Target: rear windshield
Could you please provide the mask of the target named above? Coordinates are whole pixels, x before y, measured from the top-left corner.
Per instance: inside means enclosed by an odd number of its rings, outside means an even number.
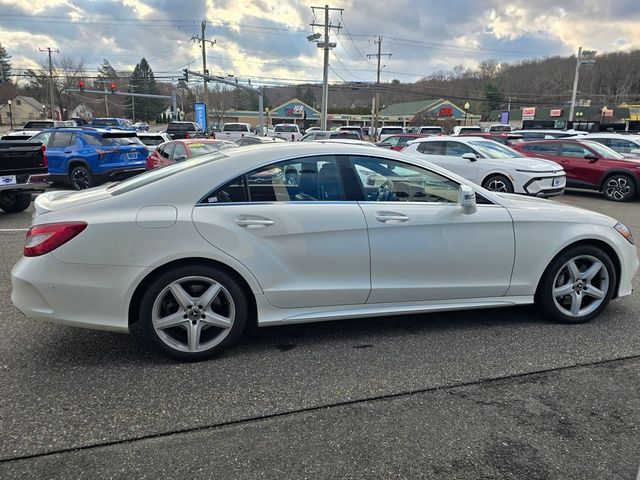
[[[23,128],[27,128],[42,129],[54,127],[54,122],[52,121],[30,121],[25,124]]]
[[[196,129],[195,125],[191,123],[170,123],[168,126],[167,130],[178,131],[195,131]]]
[[[421,134],[427,134],[432,133],[437,134],[442,133],[442,129],[438,127],[429,127],[425,128],[421,128],[420,131]]]
[[[102,145],[115,146],[138,145],[143,145],[139,138],[135,135],[119,134],[104,134],[102,140]]]
[[[232,131],[245,132],[249,131],[249,129],[247,125],[241,124],[225,124],[223,128],[223,131],[228,132]]]
[[[401,127],[385,127],[380,130],[380,134],[390,134],[403,133],[403,128]]]
[[[297,126],[293,125],[278,125],[276,126],[275,127],[275,132],[298,132],[298,130]]]
[[[197,167],[203,164],[226,157],[224,154],[218,153],[195,158],[185,161],[172,164],[164,167],[151,170],[112,185],[108,187],[109,193],[114,196],[124,193],[132,191],[176,174],[182,171]]]
[[[356,132],[352,131],[340,131],[342,132],[335,133],[331,133],[329,137],[331,139],[355,139],[360,140],[360,137]]]
[[[93,119],[91,123],[92,126],[118,126],[119,124],[118,120],[112,119]]]
[[[145,145],[150,146],[156,146],[167,141],[161,136],[144,136],[142,137],[138,137],[141,142]]]

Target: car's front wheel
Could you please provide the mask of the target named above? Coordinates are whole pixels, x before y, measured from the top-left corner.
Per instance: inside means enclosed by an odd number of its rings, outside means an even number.
[[[514,188],[512,182],[506,177],[502,175],[496,174],[492,175],[485,179],[482,185],[485,189],[501,193],[514,193]]]
[[[624,202],[633,199],[635,195],[635,186],[632,178],[623,174],[614,174],[605,180],[603,188],[603,193],[606,199],[613,201]]]
[[[584,323],[599,315],[606,307],[613,296],[616,283],[616,272],[611,259],[606,252],[595,246],[579,246],[571,248],[555,258],[545,272],[539,285],[536,297],[536,303],[543,312],[550,317],[563,323]]]
[[[93,187],[95,183],[92,175],[88,168],[82,165],[80,165],[73,168],[70,173],[70,181],[74,189],[79,190],[87,189]]]
[[[146,290],[141,300],[139,314],[140,328],[144,341],[167,355],[183,360],[194,361],[210,358],[235,342],[241,334],[246,324],[248,312],[246,295],[236,280],[225,272],[212,267],[199,265],[185,265],[167,272],[156,278]]]

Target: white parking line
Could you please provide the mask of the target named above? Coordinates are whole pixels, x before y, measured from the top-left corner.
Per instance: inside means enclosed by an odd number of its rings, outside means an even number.
[[[22,232],[25,232],[29,230],[26,228],[15,228],[1,229],[0,227],[0,233]]]

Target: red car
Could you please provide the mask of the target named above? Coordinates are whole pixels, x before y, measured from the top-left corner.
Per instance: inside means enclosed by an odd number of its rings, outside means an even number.
[[[149,170],[185,160],[202,155],[213,153],[225,148],[238,148],[235,143],[229,141],[197,138],[170,141],[160,144],[152,154],[147,157],[146,162],[146,169]]]
[[[562,166],[566,172],[567,180],[567,187],[583,188],[601,191],[608,200],[617,201],[627,201],[633,199],[640,190],[640,160],[628,159],[611,149],[595,141],[567,139],[522,142],[511,147],[527,156],[551,160]]]
[[[376,146],[387,148],[392,149],[390,150],[400,151],[404,149],[409,141],[430,136],[425,134],[398,134],[394,135],[391,135],[384,140],[380,142],[376,143]]]

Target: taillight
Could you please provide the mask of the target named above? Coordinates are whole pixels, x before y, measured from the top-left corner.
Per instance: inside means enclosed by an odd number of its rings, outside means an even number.
[[[216,135],[215,132],[212,132],[210,136],[211,136],[212,139],[216,139]]]
[[[153,156],[148,156],[145,161],[147,171],[154,168],[154,163],[152,157]]]
[[[43,167],[48,167],[48,158],[46,152],[46,146],[43,144],[41,147]]]
[[[186,132],[185,137],[186,139],[191,138],[188,132]]]
[[[23,254],[26,257],[33,257],[43,255],[52,251],[63,245],[82,232],[87,226],[87,222],[63,222],[59,223],[54,223],[38,225],[31,227],[27,233]]]

